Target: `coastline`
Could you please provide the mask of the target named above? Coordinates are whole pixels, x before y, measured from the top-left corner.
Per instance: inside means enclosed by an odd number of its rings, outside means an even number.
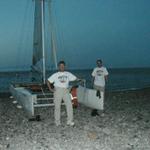
[[[53,107],[38,109],[37,112],[41,114],[42,121],[38,122],[29,122],[25,113],[22,109],[17,109],[15,104],[12,104],[12,100],[7,97],[0,98],[0,149],[5,150],[5,149],[10,150],[52,150],[77,150],[75,149],[82,150],[132,150],[134,149],[139,150],[143,149],[148,150],[150,149],[150,108],[150,88],[145,88],[141,90],[124,91],[114,92],[106,91],[105,109],[104,112],[99,111],[100,116],[90,117],[91,109],[80,105],[78,109],[74,109],[74,115],[75,127],[70,127],[66,126],[66,114],[65,109],[66,108],[62,107],[62,126],[58,127],[54,126]]]

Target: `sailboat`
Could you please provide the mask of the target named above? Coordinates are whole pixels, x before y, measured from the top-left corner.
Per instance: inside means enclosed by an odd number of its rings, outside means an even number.
[[[10,91],[15,100],[21,105],[30,118],[36,116],[35,111],[36,107],[41,107],[54,106],[53,99],[54,99],[53,94],[53,93],[49,91],[46,85],[46,59],[45,54],[46,56],[45,49],[45,17],[46,13],[45,9],[45,5],[48,4],[49,6],[50,12],[51,10],[51,0],[34,0],[35,11],[34,12],[34,23],[33,50],[33,54],[32,59],[33,57],[32,66],[32,71],[36,71],[40,73],[42,77],[42,78],[41,82],[37,83],[32,82],[30,83],[12,83],[10,86]],[[77,94],[78,102],[85,105],[85,106],[96,109],[103,110],[104,108],[104,94],[105,93],[101,92],[101,98],[97,97],[96,95],[96,91],[92,89],[86,88],[86,85],[81,83],[77,89]],[[52,24],[52,20],[51,23],[51,51],[53,52],[53,56],[56,69],[57,67],[57,59],[55,47],[54,34]]]

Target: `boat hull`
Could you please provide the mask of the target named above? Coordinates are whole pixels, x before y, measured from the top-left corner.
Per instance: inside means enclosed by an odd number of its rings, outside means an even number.
[[[23,87],[14,87],[12,84],[10,87],[10,91],[15,100],[17,100],[18,104],[21,105],[27,114],[27,115],[31,117],[34,116],[34,102],[36,99],[36,95],[31,94],[30,92]]]
[[[41,91],[38,89],[42,88],[41,85],[29,84],[25,84],[24,87],[21,83],[20,87],[18,84],[12,84],[10,87],[10,91],[15,100],[17,101],[19,105],[21,105],[27,114],[29,118],[31,118],[35,116],[35,108],[41,107],[54,106],[53,99],[53,93],[52,93],[48,91],[45,92],[44,89]]]
[[[104,92],[100,92],[101,96],[101,97],[100,99],[97,95],[96,97],[96,93],[97,91],[93,89],[86,88],[82,86],[79,86],[77,90],[77,92],[78,102],[84,105],[93,109],[103,110],[104,108]]]
[[[48,91],[47,93],[43,91],[39,91],[38,84],[36,89],[36,85],[29,84],[28,89],[27,86],[28,85],[22,86],[23,85],[19,86],[11,85],[10,87],[10,91],[15,100],[21,105],[27,114],[29,118],[34,117],[35,115],[35,108],[40,107],[54,106],[53,99],[53,93],[51,93]],[[105,93],[101,92],[101,98],[97,97],[96,94],[96,90],[90,89],[89,89],[83,86],[79,86],[77,90],[77,93],[78,103],[80,103],[84,105],[93,109],[103,110],[104,108],[104,94]],[[33,91],[30,89],[29,91],[29,87],[33,87]],[[35,92],[35,88],[37,91],[39,92]],[[64,104],[63,102],[62,104]]]

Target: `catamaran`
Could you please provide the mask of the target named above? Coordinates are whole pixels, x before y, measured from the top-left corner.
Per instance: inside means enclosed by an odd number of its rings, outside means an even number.
[[[51,13],[52,9],[51,8],[52,1],[50,0],[35,0],[33,1],[34,7],[34,18],[33,49],[33,54],[32,58],[33,58],[31,70],[34,71],[38,72],[42,76],[42,80],[41,81],[37,83],[33,82],[29,83],[12,83],[10,86],[10,91],[15,100],[21,105],[29,117],[30,118],[35,117],[36,119],[37,114],[35,113],[35,109],[41,107],[54,106],[53,99],[54,99],[53,94],[53,93],[49,91],[47,86],[46,83],[46,64],[45,41],[45,24],[46,20],[45,17],[47,12]],[[96,91],[92,89],[86,88],[86,86],[85,81],[78,86],[77,91],[77,95],[78,103],[84,104],[85,106],[96,109],[101,110],[105,109],[104,108],[104,94],[105,93],[101,92],[101,96],[100,98],[96,96]],[[55,41],[55,36],[53,30],[53,25],[52,18],[50,22],[51,36],[51,49],[56,69],[57,69],[57,59]],[[49,11],[44,10],[46,9],[45,5],[48,5]]]

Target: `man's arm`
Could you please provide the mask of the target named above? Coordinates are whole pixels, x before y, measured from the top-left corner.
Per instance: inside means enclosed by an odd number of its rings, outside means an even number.
[[[104,70],[104,76],[106,83],[108,80],[108,76],[109,74],[106,68]]]
[[[108,75],[103,76],[105,77],[105,80],[107,83],[108,79]]]
[[[92,87],[94,84],[95,77],[93,76],[92,76]]]
[[[92,76],[92,85],[94,85],[95,78],[96,74],[96,69],[93,69],[91,76]]]
[[[76,81],[80,82],[84,80],[85,79],[77,78],[76,78],[75,82]]]
[[[53,92],[54,92],[54,88],[53,90],[51,86],[52,82],[51,84],[48,80],[47,83],[47,85],[50,91]]]

